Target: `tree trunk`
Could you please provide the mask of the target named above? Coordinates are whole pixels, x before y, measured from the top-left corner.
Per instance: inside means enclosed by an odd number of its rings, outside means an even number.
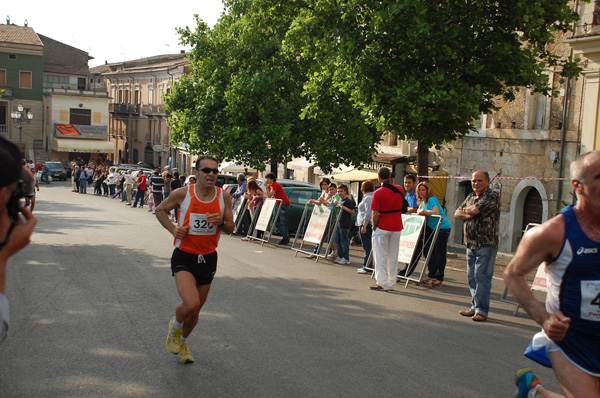
[[[275,161],[271,161],[270,167],[270,171],[274,173],[275,173],[276,177],[278,177],[278,163]]]
[[[419,176],[427,176],[429,173],[428,169],[429,149],[428,145],[425,144],[418,140],[417,155],[417,165],[418,163],[417,170]],[[420,177],[418,181],[427,181],[427,178]]]

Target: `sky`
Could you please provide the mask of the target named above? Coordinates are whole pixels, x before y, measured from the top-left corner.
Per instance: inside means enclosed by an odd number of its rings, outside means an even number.
[[[10,23],[23,26],[25,22],[38,33],[86,52],[95,59],[89,61],[90,68],[106,63],[118,62],[157,55],[178,53],[186,48],[180,44],[176,28],[189,26],[193,31],[196,25],[193,14],[198,14],[200,18],[213,27],[223,10],[222,0],[152,0],[138,1],[124,0],[120,1],[106,0],[99,2],[89,2],[77,0],[32,0],[14,1],[3,1],[0,10],[3,14],[0,23],[5,24],[6,18],[10,17]]]

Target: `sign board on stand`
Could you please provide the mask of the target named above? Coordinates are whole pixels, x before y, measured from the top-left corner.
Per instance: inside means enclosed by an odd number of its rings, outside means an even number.
[[[423,231],[426,219],[424,216],[413,214],[402,214],[403,228],[400,237],[398,257],[398,262],[405,263],[410,263],[418,244],[419,239],[422,239],[423,235]],[[374,268],[373,250],[371,253],[367,262],[367,269],[373,270]]]
[[[311,243],[320,244],[324,234],[327,228],[328,222],[331,214],[331,210],[327,207],[323,205],[315,205],[312,211],[308,225],[304,236],[304,240]]]
[[[267,230],[274,210],[276,205],[276,200],[271,198],[264,200],[262,208],[256,224],[255,228],[260,231],[265,231]]]
[[[533,281],[531,287],[531,291],[535,290],[545,292],[547,293],[547,282],[545,268],[546,268],[545,263],[541,263],[538,267]],[[517,316],[520,306],[517,302],[507,299],[509,291],[507,286],[506,286],[502,295],[501,296],[500,301],[513,304],[516,306],[514,316]],[[529,230],[541,224],[537,223],[529,223],[524,231],[524,234]]]
[[[240,217],[243,213],[243,209],[245,209],[247,201],[248,200],[242,197],[237,197],[232,206],[232,210],[234,222],[237,222],[239,216]]]
[[[253,229],[252,235],[247,236],[251,241],[256,240],[261,241],[263,245],[268,242],[272,234],[273,229],[279,216],[282,199],[269,198],[264,200],[263,204]]]
[[[401,233],[398,257],[398,262],[409,263],[411,260],[419,239],[420,239],[422,230],[425,224],[426,217],[412,214],[402,214],[403,229]]]
[[[548,291],[546,271],[546,267],[544,263],[539,266],[538,267],[531,288],[533,290],[541,291],[547,293]]]

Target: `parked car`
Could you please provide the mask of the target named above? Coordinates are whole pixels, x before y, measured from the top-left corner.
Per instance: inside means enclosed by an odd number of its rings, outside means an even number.
[[[151,169],[151,170],[155,169],[155,166],[151,163],[141,162],[139,162],[136,164],[142,168]]]
[[[277,182],[283,187],[304,187],[319,188],[318,186],[314,184],[309,182],[299,181],[288,179],[279,179],[279,178],[275,181]],[[263,189],[264,189],[264,179],[258,179],[259,186]]]
[[[238,185],[237,183],[233,184],[225,184],[223,185],[223,189],[231,195],[233,195],[237,189]]]
[[[55,161],[47,161],[49,162],[45,162],[49,170],[49,174],[52,178],[54,180],[59,180],[66,181],[67,179],[67,172],[61,162]]]
[[[288,231],[290,234],[295,233],[298,228],[305,207],[309,200],[314,199],[318,199],[321,194],[321,190],[320,189],[308,186],[284,186],[281,184],[285,193],[290,201],[290,208],[288,218]],[[279,178],[276,182],[280,182]]]
[[[126,169],[134,171],[135,170],[148,170],[152,171],[155,169],[144,166],[137,164],[120,164],[113,166],[114,168],[118,170],[122,169]]]
[[[226,185],[227,184],[237,184],[237,177],[236,175],[222,174],[218,174],[217,179],[219,181],[223,184],[222,186]]]

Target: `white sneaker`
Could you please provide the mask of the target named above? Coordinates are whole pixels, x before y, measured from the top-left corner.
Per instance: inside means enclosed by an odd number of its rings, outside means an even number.
[[[339,257],[337,257],[331,261],[335,262],[333,263],[338,263],[339,265],[339,262],[343,259]]]
[[[358,274],[368,274],[369,272],[363,268],[361,267],[362,268],[358,268],[357,271]]]
[[[332,252],[328,255],[330,258],[337,259],[339,258],[338,255],[337,251],[334,251]]]
[[[349,259],[346,259],[342,258],[342,261],[338,264],[342,264],[346,265],[350,264],[350,263]]]

